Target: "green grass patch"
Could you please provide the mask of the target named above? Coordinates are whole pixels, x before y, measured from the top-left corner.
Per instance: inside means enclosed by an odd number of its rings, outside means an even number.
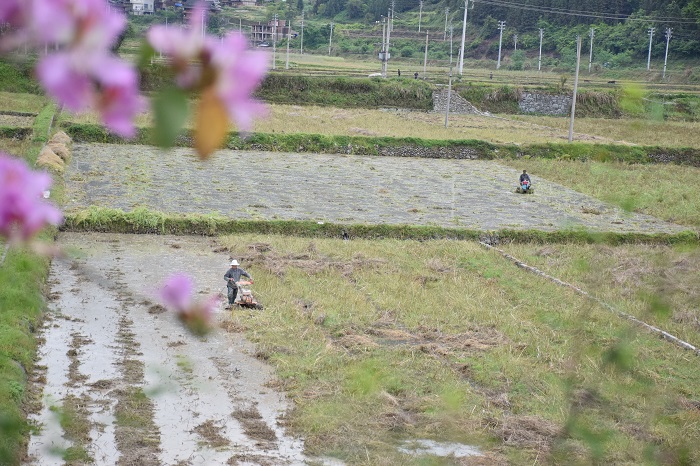
[[[432,110],[433,103],[432,98],[433,86],[422,81],[414,80],[328,77],[294,76],[279,74],[269,74],[255,95],[263,100],[273,103],[304,105],[321,105],[345,108],[367,108],[390,107],[406,108],[424,110]]]
[[[254,133],[243,138],[237,132],[231,132],[225,144],[226,148],[238,150],[264,150],[268,151],[332,153],[367,155],[389,155],[440,158],[523,159],[528,160],[540,158],[582,161],[620,162],[640,164],[671,163],[700,167],[700,150],[692,148],[666,148],[662,147],[575,143],[571,144],[556,143],[523,145],[497,144],[476,140],[437,140],[433,139],[303,134],[284,134]],[[92,124],[64,123],[65,130],[76,142],[154,144],[153,131],[149,128],[141,128],[134,139],[126,140],[111,134],[101,126]],[[185,131],[175,139],[175,145],[190,148],[193,144],[191,132]]]
[[[2,127],[0,127],[0,139],[11,139],[22,140],[28,138],[32,133],[32,128]]]
[[[0,464],[18,464],[25,448],[29,433],[23,406],[26,401],[27,375],[32,369],[37,347],[33,332],[38,327],[44,305],[42,293],[49,268],[49,260],[24,249],[13,248],[8,251],[5,261],[0,266]],[[0,147],[15,155],[23,158],[33,165],[46,139],[42,134],[48,134],[50,122],[55,111],[55,105],[49,104],[44,107],[34,123],[32,140],[0,139]],[[50,229],[38,238],[43,241],[50,241],[55,230]]]
[[[33,79],[33,69],[34,65],[33,61],[18,62],[14,62],[7,60],[0,60],[0,91],[6,92],[17,93],[35,94],[39,95],[43,93],[38,83]]]
[[[396,450],[403,440],[425,438],[479,446],[494,464],[591,464],[642,464],[649,449],[658,457],[677,451],[687,451],[691,462],[700,461],[692,447],[700,438],[700,427],[692,400],[699,377],[696,356],[640,330],[583,297],[520,268],[471,241],[423,241],[308,238],[260,234],[235,234],[218,239],[235,256],[247,255],[246,268],[256,276],[256,290],[265,307],[265,312],[234,312],[232,318],[258,346],[258,354],[276,367],[278,377],[296,405],[288,420],[291,428],[305,439],[306,448],[312,454],[336,456],[350,464],[452,464],[432,455],[419,459]],[[648,317],[635,305],[644,302],[634,291],[645,287],[609,279],[622,271],[614,258],[641,258],[649,248],[644,246],[514,244],[511,252],[556,275],[561,265],[563,278],[590,289],[643,319]],[[697,297],[686,284],[698,278],[697,246],[682,248],[659,245],[649,259],[658,266],[647,275],[680,272],[678,263],[690,277],[678,287],[676,299],[688,313]],[[682,330],[682,323],[666,322],[672,330]],[[267,245],[251,255],[251,245]],[[696,338],[697,333],[686,329],[684,336]],[[596,258],[586,266],[586,257]]]
[[[24,250],[14,248],[8,251],[5,261],[0,267],[0,433],[0,464],[18,464],[29,430],[22,407],[26,395],[27,373],[32,370],[36,346],[36,342],[32,334],[34,328],[38,328],[43,302],[41,291],[48,269],[48,261]]]
[[[47,142],[50,136],[50,132],[53,125],[57,107],[55,103],[50,103],[45,106],[42,109],[36,117],[33,127],[33,142],[43,145]],[[32,164],[35,160],[31,160]]]
[[[475,240],[484,237],[486,231],[432,226],[347,224],[320,223],[312,221],[277,220],[235,220],[212,215],[172,215],[140,208],[127,212],[117,209],[93,207],[81,211],[67,214],[65,222],[61,229],[67,231],[90,231],[124,233],[204,235],[237,234],[251,233],[292,235],[301,237],[340,238],[345,230],[352,238],[375,239],[427,240],[436,239]],[[589,244],[594,243],[613,244],[694,244],[700,241],[697,233],[690,231],[672,234],[614,233],[601,233],[578,230],[568,230],[549,232],[529,230],[500,230],[487,233],[489,237],[497,237],[500,241],[520,243],[576,243]]]

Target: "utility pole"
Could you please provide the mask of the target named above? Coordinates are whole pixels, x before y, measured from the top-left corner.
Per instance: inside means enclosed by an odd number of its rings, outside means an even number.
[[[329,56],[331,55],[332,39],[334,24],[335,23],[331,22],[330,25],[329,45],[329,53],[328,51]]]
[[[590,42],[590,46],[589,61],[588,70],[589,74],[591,72],[592,64],[593,44],[594,37],[595,33],[595,28],[591,28],[589,32]]]
[[[286,60],[285,69],[289,70],[289,53],[290,49],[291,33],[291,20],[287,25],[288,33],[287,37],[287,41]]]
[[[420,34],[421,30],[422,13],[423,5],[423,0],[420,0],[419,3],[419,20],[418,31]]]
[[[539,31],[540,39],[539,49],[538,68],[538,72],[541,71],[542,53],[542,46],[544,29],[540,27]]]
[[[395,0],[392,0],[391,2],[390,19],[390,31],[393,31],[393,24],[395,8]]]
[[[386,78],[387,67],[386,52],[386,18],[382,16],[382,44],[381,53],[382,69],[381,73],[383,78]]]
[[[391,12],[389,12],[390,16],[389,17],[386,35],[386,50],[385,61],[386,59],[385,73],[384,77],[386,77],[386,73],[388,66],[388,62],[390,54],[389,49],[390,51],[390,36],[391,28],[389,27],[391,23]]]
[[[505,28],[505,21],[499,21],[499,25],[498,27],[500,32],[499,39],[499,49],[498,54],[497,69],[500,69],[502,43],[502,40],[503,32]]]
[[[300,49],[300,54],[303,55],[303,41],[304,21],[304,10],[302,10],[301,19],[301,30]]]
[[[449,7],[448,7],[446,8],[445,9],[445,23],[444,32],[444,36],[443,40],[446,40],[447,34],[447,28],[449,11]]]
[[[450,106],[451,94],[452,72],[452,63],[450,63],[449,81],[448,88],[447,103],[446,107],[445,124],[446,129],[448,126],[449,118]]]
[[[517,45],[518,35],[516,34],[514,34],[514,51],[517,51]]]
[[[423,77],[425,80],[427,67],[428,45],[428,36],[429,34],[427,30],[426,33],[426,40],[425,45],[424,60],[424,64]]]
[[[665,79],[667,64],[667,60],[669,47],[669,43],[671,38],[672,33],[672,29],[667,27],[666,32],[666,49],[664,63],[662,79]]]
[[[464,13],[463,25],[462,32],[462,36],[460,52],[460,56],[459,73],[461,77],[463,71],[464,53],[465,47],[465,43],[466,27],[468,16],[468,6],[469,0],[465,0]]]
[[[451,21],[449,27],[450,47],[450,70],[452,69],[453,55],[453,31],[454,29],[452,24]]]
[[[577,92],[579,77],[579,72],[581,55],[582,41],[580,34],[577,38],[577,60],[575,76],[573,95],[571,111],[571,115],[569,132],[568,139],[570,144],[573,140],[573,133],[575,114],[576,102],[577,96]]]
[[[273,44],[273,52],[272,69],[276,69],[276,49],[277,27],[278,21],[277,17],[277,13],[274,16],[273,22],[274,20],[273,29],[273,38],[272,36]]]
[[[650,36],[649,43],[648,55],[647,66],[647,71],[651,70],[650,69],[650,64],[652,45],[652,40],[655,30],[654,26],[648,29],[649,38]]]

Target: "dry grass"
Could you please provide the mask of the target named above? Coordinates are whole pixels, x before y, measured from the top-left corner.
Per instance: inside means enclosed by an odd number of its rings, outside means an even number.
[[[700,147],[700,122],[683,122],[625,119],[577,118],[575,122],[575,133],[589,135],[632,144],[672,147]],[[524,122],[550,127],[560,132],[568,131],[569,119],[560,117],[534,116],[519,115],[507,117]]]
[[[667,221],[698,228],[700,228],[700,198],[693,190],[700,176],[700,168],[685,166],[658,164],[646,165],[605,162],[583,162],[532,158],[525,162],[521,160],[501,160],[500,163],[519,169],[525,164],[535,183],[538,177],[562,184],[578,191],[586,193],[607,203],[616,205],[627,211],[648,214]]]
[[[39,113],[48,100],[43,96],[31,94],[0,92],[0,111],[8,111],[32,113]]]
[[[30,139],[21,140],[13,139],[0,139],[0,151],[15,155],[22,154],[26,154],[29,150],[32,144]]]
[[[222,237],[218,244],[248,263],[266,311],[237,315],[247,337],[258,344],[258,353],[276,367],[279,379],[296,403],[288,425],[305,438],[308,453],[321,455],[332,453],[350,464],[419,464],[395,451],[396,438],[428,438],[483,446],[489,459],[497,454],[506,457],[500,464],[532,464],[538,460],[560,465],[562,457],[584,465],[592,462],[591,448],[602,447],[604,464],[638,463],[652,433],[661,452],[690,446],[700,440],[696,411],[691,402],[675,402],[693,399],[698,377],[695,356],[634,328],[606,310],[560,287],[526,272],[473,243],[449,241],[338,240],[249,235]],[[684,327],[697,318],[697,295],[692,284],[700,279],[697,248],[687,249],[561,245],[557,246],[514,246],[511,252],[559,277],[598,292],[605,300],[680,335],[697,341],[696,330]],[[632,368],[615,371],[607,361],[618,347],[632,354]],[[654,276],[668,276],[658,301],[632,290],[645,290]],[[670,317],[651,314],[646,310],[665,298],[679,309]],[[609,434],[609,440],[580,436],[574,428]],[[237,418],[257,418],[256,413],[239,412]],[[568,420],[573,429],[563,429]]]
[[[328,107],[268,104],[269,113],[267,117],[259,118],[254,125],[254,132],[292,134],[299,133],[333,135],[363,136],[410,137],[444,140],[477,139],[495,143],[529,144],[567,141],[569,120],[563,117],[553,117],[514,115],[498,116],[450,115],[448,128],[445,128],[445,115],[441,113],[370,109],[344,109]],[[700,147],[700,123],[688,122],[660,122],[641,120],[625,120],[587,119],[581,118],[576,120],[576,140],[580,142],[605,143],[621,143],[647,145]],[[65,121],[96,124],[101,123],[96,113],[73,115],[64,113],[61,118]],[[151,127],[153,119],[149,113],[136,117],[136,125],[140,127]]]

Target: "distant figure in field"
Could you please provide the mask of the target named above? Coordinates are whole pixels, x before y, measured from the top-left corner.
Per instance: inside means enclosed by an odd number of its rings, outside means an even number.
[[[523,181],[527,181],[529,183],[531,182],[530,178],[525,169],[523,171],[519,178],[519,182],[522,183]]]
[[[489,78],[492,79],[493,79],[493,74],[491,71]]]
[[[520,188],[523,193],[526,193],[531,187],[531,181],[529,176],[526,172],[526,170],[523,170],[523,173],[520,175],[519,180]]]
[[[418,71],[417,73],[416,71],[414,74],[414,79],[415,79],[417,80],[419,75]]]
[[[399,69],[397,70],[398,76],[399,78],[401,75],[401,70]]]

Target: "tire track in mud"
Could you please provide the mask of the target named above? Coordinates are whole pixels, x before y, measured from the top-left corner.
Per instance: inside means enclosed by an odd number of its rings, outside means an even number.
[[[43,385],[43,404],[30,418],[43,428],[30,438],[28,466],[85,464],[124,465],[167,465],[252,464],[280,465],[305,464],[302,440],[288,436],[280,420],[288,408],[284,396],[270,388],[271,369],[256,359],[254,347],[238,336],[217,331],[202,339],[185,332],[175,317],[152,302],[151,293],[172,270],[188,270],[201,285],[199,293],[208,294],[219,288],[229,257],[213,251],[211,240],[198,238],[92,234],[63,234],[58,240],[62,247],[74,250],[79,258],[72,262],[56,260],[51,268],[49,313],[42,331],[44,343],[40,349],[38,366],[46,369],[36,377],[37,385]],[[66,412],[76,421],[74,427],[65,422]]]
[[[120,269],[116,268],[106,272],[107,278],[114,284],[111,291],[116,293],[117,299],[121,305],[118,312],[120,316],[117,337],[120,347],[121,359],[118,363],[121,373],[121,381],[116,381],[116,387],[111,394],[116,402],[114,409],[116,423],[115,436],[116,444],[120,454],[117,464],[125,466],[137,464],[145,466],[159,466],[160,440],[160,432],[154,421],[154,404],[144,392],[144,363],[138,357],[142,355],[139,351],[140,346],[133,331],[133,322],[129,317],[129,309],[136,303],[129,293],[124,291],[128,289]],[[115,256],[115,262],[121,262],[122,245],[111,242],[110,248]]]

